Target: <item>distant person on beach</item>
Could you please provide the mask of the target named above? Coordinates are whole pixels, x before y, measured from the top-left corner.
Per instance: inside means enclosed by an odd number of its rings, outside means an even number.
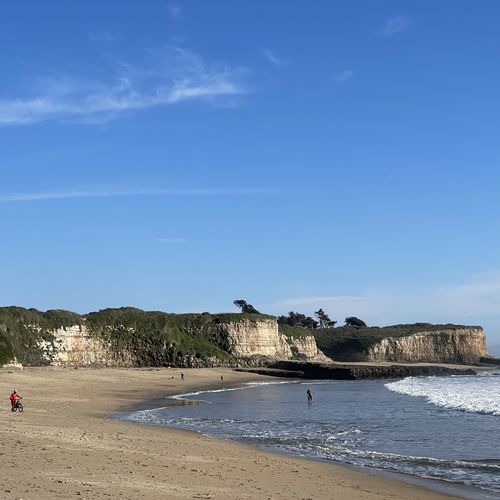
[[[312,392],[310,389],[307,389],[306,393],[307,395],[308,402],[312,402],[313,401]]]
[[[224,380],[222,374],[220,378],[221,380],[222,382]]]
[[[184,380],[184,375],[181,371],[180,377],[181,375],[181,380]]]

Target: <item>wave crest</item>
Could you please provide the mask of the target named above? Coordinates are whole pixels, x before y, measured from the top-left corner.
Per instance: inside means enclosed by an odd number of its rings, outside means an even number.
[[[385,384],[386,389],[394,392],[415,397],[424,397],[428,402],[440,407],[476,413],[500,416],[500,380],[493,377],[464,377],[460,376],[451,378],[435,377],[408,377],[402,380]]]

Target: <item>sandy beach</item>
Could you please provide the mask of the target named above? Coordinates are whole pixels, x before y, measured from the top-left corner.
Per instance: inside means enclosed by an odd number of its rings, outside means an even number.
[[[22,371],[0,369],[0,384],[3,401],[0,412],[0,499],[86,498],[157,499],[179,498],[210,499],[424,499],[452,498],[410,484],[325,463],[265,452],[254,447],[207,437],[188,431],[143,426],[119,421],[105,420],[105,416],[150,399],[193,389],[240,385],[247,381],[270,378],[248,373],[239,373],[223,369],[184,369],[185,381],[180,380],[180,369],[81,369],[29,368]],[[13,388],[24,397],[25,412],[21,414],[10,412],[8,397]]]

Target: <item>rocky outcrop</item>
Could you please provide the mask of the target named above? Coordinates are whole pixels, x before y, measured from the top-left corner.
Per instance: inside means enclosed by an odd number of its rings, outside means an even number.
[[[496,358],[492,356],[488,356],[486,357],[481,357],[479,361],[482,364],[494,366],[500,366],[500,358]]]
[[[291,378],[342,380],[377,379],[398,378],[402,378],[410,376],[477,375],[475,371],[471,369],[451,368],[439,365],[404,365],[398,364],[377,366],[373,365],[330,363],[326,364],[295,361],[279,361],[270,365],[270,368],[243,368],[238,370],[242,371],[246,371],[268,375]]]
[[[2,368],[9,368],[14,369],[23,370],[23,365],[19,362],[18,361],[16,357],[13,358],[13,359],[6,363],[2,365]]]
[[[311,334],[303,337],[285,337],[289,343],[293,359],[318,362],[332,362],[317,346],[315,339]]]
[[[406,336],[385,338],[373,345],[367,350],[365,360],[370,361],[382,361],[447,363],[468,364],[480,362],[481,358],[487,356],[486,341],[483,329],[477,327],[465,328],[445,329],[433,331],[424,331]]]

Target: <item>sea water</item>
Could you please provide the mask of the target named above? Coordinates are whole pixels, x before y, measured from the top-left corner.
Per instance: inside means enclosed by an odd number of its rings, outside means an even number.
[[[500,372],[491,372],[481,376],[411,377],[396,381],[383,380],[341,381],[299,381],[252,383],[240,389],[224,389],[183,394],[171,398],[178,400],[202,400],[205,404],[156,408],[121,414],[112,417],[153,425],[178,427],[198,431],[208,435],[236,440],[291,454],[435,479],[481,489],[488,495],[484,498],[500,498]],[[313,403],[308,403],[306,393],[309,387],[313,392]]]

